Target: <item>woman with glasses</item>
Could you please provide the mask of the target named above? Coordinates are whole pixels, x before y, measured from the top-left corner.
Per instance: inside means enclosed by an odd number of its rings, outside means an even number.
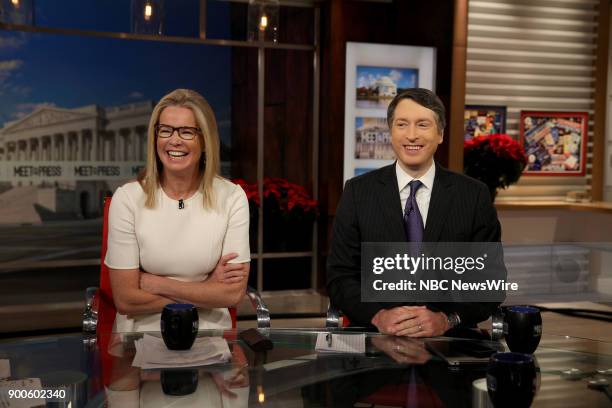
[[[153,110],[148,129],[147,160],[145,170],[136,181],[127,183],[117,189],[110,204],[108,246],[105,263],[109,268],[114,301],[118,312],[114,327],[118,332],[160,330],[160,313],[166,304],[176,302],[192,303],[199,307],[199,328],[230,328],[231,322],[227,307],[237,304],[244,295],[247,283],[250,261],[249,238],[249,209],[246,195],[240,187],[219,176],[220,144],[216,122],[212,109],[201,95],[191,90],[177,89],[162,98]]]

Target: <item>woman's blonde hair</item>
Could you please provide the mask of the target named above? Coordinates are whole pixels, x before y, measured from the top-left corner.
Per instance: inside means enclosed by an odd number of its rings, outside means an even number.
[[[190,108],[201,131],[198,135],[203,151],[200,161],[200,175],[199,190],[203,195],[203,207],[212,209],[216,208],[213,187],[214,179],[219,175],[220,157],[220,145],[217,125],[213,110],[203,96],[195,91],[187,89],[176,89],[163,97],[154,108],[151,117],[148,128],[147,149],[147,161],[144,171],[139,175],[138,179],[146,195],[145,207],[150,208],[155,208],[156,194],[161,187],[160,180],[162,165],[161,161],[157,155],[156,142],[156,128],[162,111],[168,106],[176,106]]]

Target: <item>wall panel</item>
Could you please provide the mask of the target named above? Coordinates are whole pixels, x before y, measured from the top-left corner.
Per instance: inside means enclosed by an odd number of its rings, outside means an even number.
[[[493,105],[507,105],[507,133],[515,138],[519,137],[520,110],[587,111],[589,115],[587,154],[587,174],[583,177],[561,177],[531,176],[523,177],[519,183],[500,193],[497,200],[524,198],[539,200],[564,199],[568,191],[589,191],[592,170],[595,108],[595,66],[597,51],[598,0],[471,0],[469,4],[466,85],[466,104]]]

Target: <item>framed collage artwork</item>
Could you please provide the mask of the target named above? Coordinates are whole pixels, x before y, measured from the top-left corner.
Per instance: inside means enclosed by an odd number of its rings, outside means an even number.
[[[505,106],[468,105],[466,105],[464,112],[464,140],[469,140],[476,136],[496,134],[501,134],[506,132],[506,124],[507,110]]]
[[[524,148],[527,156],[527,165],[523,173],[524,175],[535,176],[584,176],[586,172],[586,152],[588,121],[588,112],[583,112],[522,111],[520,119],[520,141]]]

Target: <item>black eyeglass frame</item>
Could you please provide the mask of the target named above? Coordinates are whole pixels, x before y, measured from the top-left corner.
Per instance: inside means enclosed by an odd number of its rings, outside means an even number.
[[[201,134],[201,129],[196,127],[185,126],[175,127],[169,125],[161,124],[157,124],[155,127],[155,133],[157,137],[164,138],[171,138],[176,130],[181,139],[186,140],[191,140],[195,139],[195,135],[191,138],[186,138],[181,134],[182,130],[191,130],[197,133]],[[167,128],[168,129],[172,129],[171,133],[167,136],[160,136],[159,132],[161,127]]]

